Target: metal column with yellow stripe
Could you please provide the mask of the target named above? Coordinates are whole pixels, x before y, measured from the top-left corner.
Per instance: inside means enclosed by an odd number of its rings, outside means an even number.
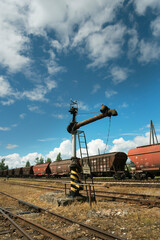
[[[78,165],[73,163],[72,165],[71,163],[70,170],[71,168],[70,178],[71,188],[70,195],[74,197],[76,196],[80,196],[79,191],[83,189],[82,185],[80,185],[81,182],[79,176],[79,172]]]

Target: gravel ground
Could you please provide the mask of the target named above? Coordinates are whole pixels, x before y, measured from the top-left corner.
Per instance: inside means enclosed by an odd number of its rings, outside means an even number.
[[[131,239],[134,240],[160,240],[160,209],[155,207],[151,208],[144,206],[139,206],[135,204],[131,204],[120,202],[114,202],[106,201],[108,202],[99,201],[90,208],[88,203],[84,203],[74,202],[72,205],[63,207],[63,206],[58,207],[56,204],[50,203],[43,200],[43,195],[47,193],[47,191],[43,191],[31,188],[25,187],[15,186],[11,186],[4,182],[5,181],[0,180],[0,188],[3,193],[3,191],[23,200],[30,202],[34,204],[48,209],[55,212],[84,223],[89,225],[98,227],[109,232],[123,237],[129,240]],[[101,190],[113,191],[148,194],[155,195],[160,195],[160,189],[152,188],[153,189],[146,188],[112,187],[108,188],[102,187]],[[72,226],[68,231],[73,231],[73,234],[76,230],[76,226]],[[59,197],[63,197],[60,194]],[[78,226],[77,229],[78,232]]]

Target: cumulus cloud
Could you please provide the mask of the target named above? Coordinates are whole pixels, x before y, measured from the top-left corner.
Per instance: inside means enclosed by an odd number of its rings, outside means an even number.
[[[120,151],[128,153],[129,149],[134,148],[138,146],[148,145],[149,143],[149,135],[150,133],[148,132],[146,133],[144,133],[146,134],[141,136],[137,136],[132,140],[126,140],[123,138],[122,137],[118,139],[114,139],[112,143],[113,143],[113,145],[110,149],[109,151],[111,152],[115,152]],[[160,140],[160,135],[157,135],[158,140]]]
[[[4,158],[5,160],[5,165],[8,165],[11,170],[13,168],[24,167],[27,161],[29,161],[31,165],[35,165],[35,159],[38,157],[43,157],[43,155],[36,152],[34,153],[30,153],[25,156],[21,157],[18,153],[14,153],[9,155],[4,156],[0,156],[0,159]]]
[[[72,144],[70,140],[66,140],[64,141],[60,144],[59,148],[54,148],[53,151],[50,151],[49,154],[46,155],[46,158],[51,158],[53,162],[54,161],[55,161],[58,154],[61,153],[62,159],[66,159],[71,158],[72,154]]]
[[[104,142],[104,141],[100,139],[95,139],[97,140],[93,140],[87,144],[88,148],[88,151],[90,156],[94,155],[98,155],[100,152],[101,154],[104,153],[108,148],[108,147]]]

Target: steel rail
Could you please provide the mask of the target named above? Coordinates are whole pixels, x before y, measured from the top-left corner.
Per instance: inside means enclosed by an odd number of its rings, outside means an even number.
[[[146,199],[140,199],[130,198],[118,197],[114,196],[98,195],[97,194],[94,196],[101,198],[112,201],[126,201],[132,203],[138,203],[144,205],[155,207],[160,207],[160,201],[154,201]]]
[[[117,194],[118,195],[131,196],[138,197],[149,198],[153,198],[160,199],[160,196],[154,195],[139,194],[129,193],[115,192],[103,191],[97,190],[94,192],[98,193],[113,194],[113,195]],[[23,186],[31,186],[31,187],[40,189],[53,191],[53,189],[59,189],[59,191],[65,190],[65,188],[58,187],[50,186],[45,187],[37,186],[34,184],[26,183],[28,184],[24,183],[25,184],[21,183],[13,183],[9,182],[12,184],[14,184],[18,185],[16,184]],[[71,188],[66,188],[68,190]],[[96,196],[98,196],[97,194]],[[108,197],[107,195],[106,197]]]
[[[42,226],[38,224],[36,224],[19,216],[4,209],[2,210],[1,206],[0,208],[0,212],[3,213],[4,216],[19,230],[26,238],[30,240],[35,240],[30,236],[19,226],[8,216],[7,217],[7,214],[18,220],[25,222],[25,225],[27,225],[35,229],[40,232],[44,235],[53,238],[51,239],[60,240],[69,240],[69,239],[62,236]],[[8,213],[6,214],[4,213]]]
[[[11,225],[12,225],[16,228],[19,233],[23,235],[26,239],[31,240],[35,240],[23,229],[14,221],[6,214],[4,209],[0,207],[0,212],[3,216],[3,217],[9,221]]]
[[[33,204],[25,202],[25,201],[17,199],[17,198],[5,193],[1,192],[0,193],[1,194],[2,194],[12,198],[13,199],[17,200],[20,203],[28,206],[31,207],[35,208],[35,206],[37,210],[37,207],[41,212],[48,213],[62,220],[70,223],[79,225],[82,229],[87,230],[92,234],[93,234],[98,237],[105,240],[126,240],[125,238],[121,237],[118,236],[107,232],[100,229],[96,227],[94,227],[84,224],[80,222],[75,221],[71,219],[60,215],[56,213],[50,211],[44,208],[42,208],[38,206],[33,205]]]

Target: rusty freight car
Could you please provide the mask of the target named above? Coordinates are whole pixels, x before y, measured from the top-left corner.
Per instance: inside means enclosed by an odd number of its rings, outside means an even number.
[[[38,164],[34,166],[33,167],[34,176],[40,176],[38,177],[42,176],[40,177],[45,176],[49,176],[51,172],[50,167],[49,168],[50,163],[45,163],[43,164]]]
[[[21,167],[22,168],[18,168],[14,169],[14,177],[22,177],[23,173],[23,168]]]
[[[14,169],[9,169],[8,171],[8,175],[9,177],[13,177],[14,175]]]
[[[121,179],[126,177],[130,177],[129,173],[125,169],[127,159],[127,155],[125,153],[121,152],[115,152],[111,153],[103,154],[100,155],[90,156],[89,159],[91,170],[92,175],[96,177],[101,176],[113,176],[118,179]],[[70,166],[72,162],[71,159],[66,159],[68,160],[56,161],[50,164],[51,174],[52,177],[54,177],[69,176],[70,172]],[[83,161],[83,159],[80,160],[80,165],[82,165]]]
[[[65,176],[69,176],[70,170],[70,166],[72,162],[71,159],[66,159],[68,160],[56,161],[55,161],[50,164],[51,174],[52,177],[58,177]]]
[[[129,177],[128,171],[125,171],[126,162],[127,160],[127,156],[125,153],[121,152],[111,152],[113,153],[108,153],[89,157],[90,167],[91,165],[91,171],[93,176],[113,176],[118,179],[122,179],[126,177]]]
[[[157,144],[147,145],[138,147],[133,149],[130,149],[128,152],[128,156],[131,160],[136,166],[136,170],[134,174],[134,177],[137,179],[146,179],[149,177],[154,178],[156,174],[157,175],[160,175],[160,145],[159,143]]]
[[[23,172],[22,176],[25,177],[33,177],[34,173],[33,170],[33,166],[28,166],[30,167],[23,167]]]

